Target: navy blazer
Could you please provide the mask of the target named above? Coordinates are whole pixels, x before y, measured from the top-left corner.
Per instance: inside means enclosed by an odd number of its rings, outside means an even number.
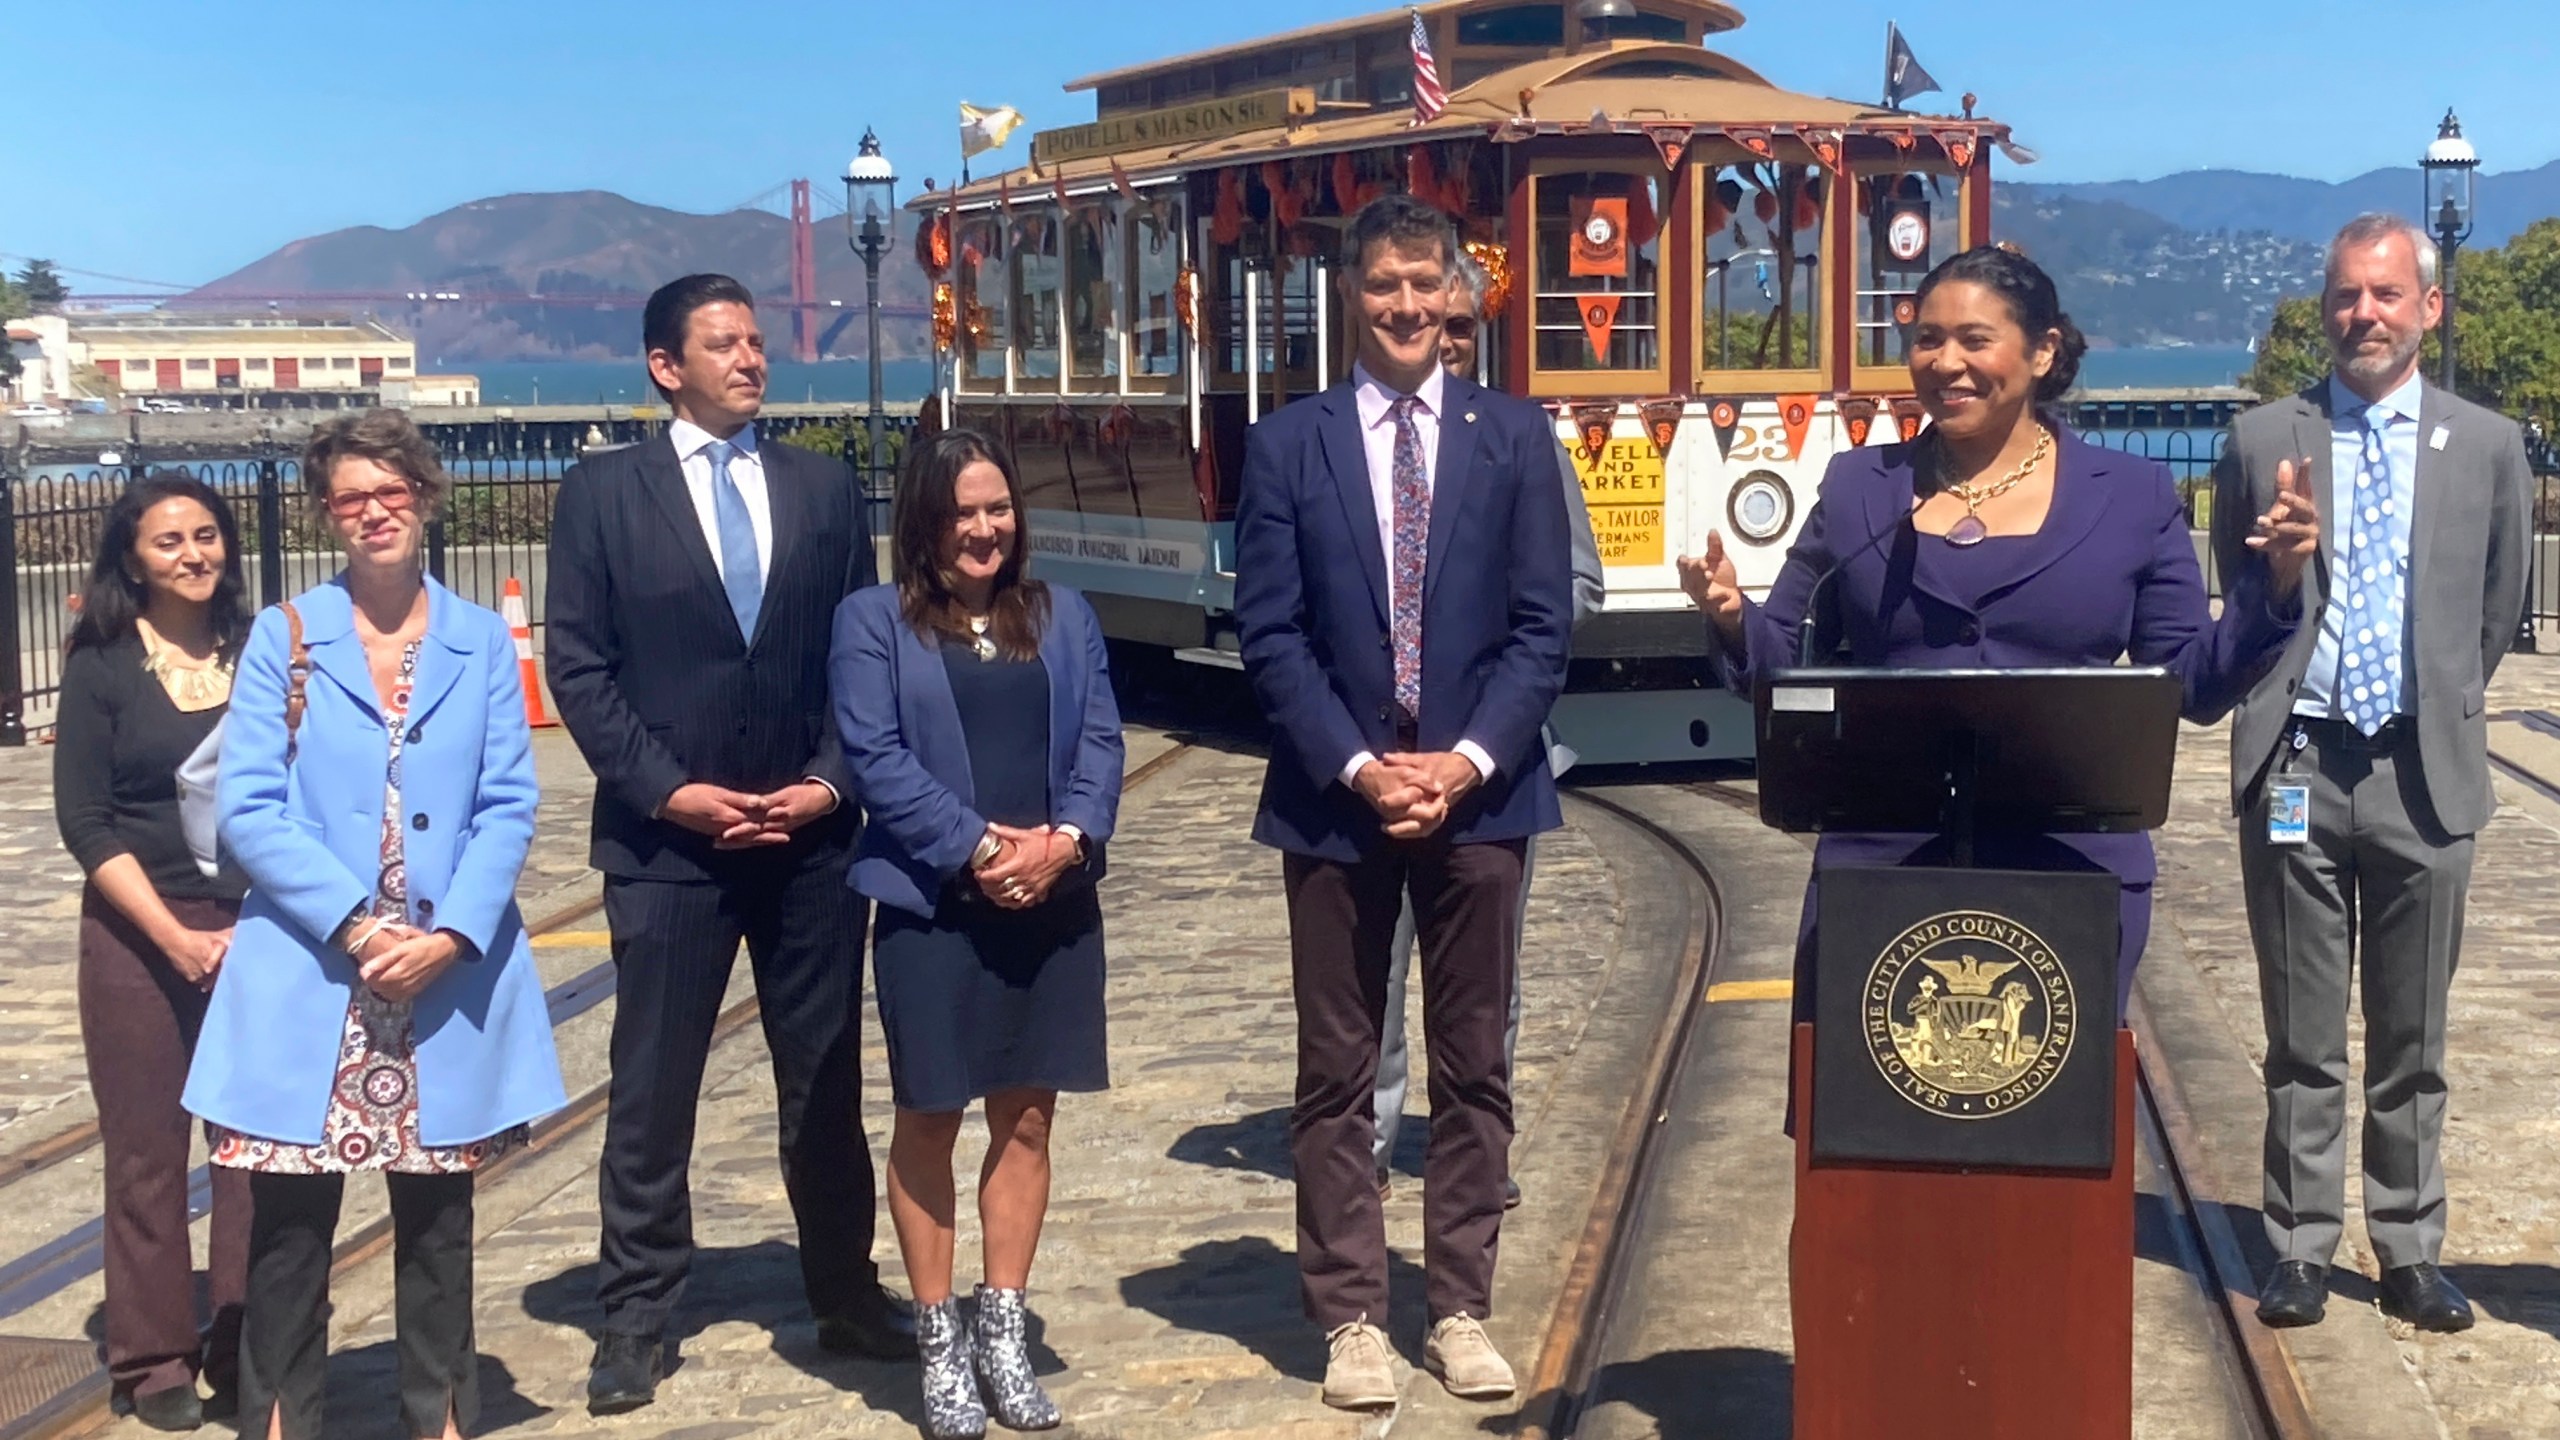
[[[1275,733],[1253,838],[1286,851],[1348,862],[1386,842],[1379,816],[1339,775],[1354,754],[1395,752],[1391,593],[1352,383],[1346,382],[1268,415],[1249,432],[1236,523],[1235,605],[1245,669]],[[1424,591],[1419,749],[1439,753],[1471,739],[1492,757],[1496,770],[1440,832],[1459,843],[1516,839],[1559,826],[1562,817],[1539,731],[1564,683],[1571,623],[1570,541],[1563,492],[1556,482],[1556,439],[1548,413],[1533,404],[1452,376],[1444,384]]]
[[[922,638],[901,618],[897,586],[884,584],[848,595],[836,609],[829,669],[835,723],[856,800],[867,814],[847,884],[872,899],[930,917],[947,882],[960,873],[987,830],[987,820],[977,813],[966,740],[939,644]],[[1086,874],[1099,880],[1115,822],[1124,769],[1124,746],[1101,627],[1088,601],[1074,589],[1050,584],[1049,616],[1039,644],[1049,681],[1049,822],[1076,825],[1086,838]]]
[[[1915,443],[1853,449],[1834,457],[1797,540],[1765,602],[1744,602],[1746,654],[1735,655],[1708,637],[1722,680],[1749,695],[1762,667],[1794,665],[1800,627],[1817,580],[1845,556],[1847,562],[1825,592],[1822,654],[1857,666],[1941,669],[2111,666],[2122,660],[2166,667],[2183,682],[2185,718],[2209,724],[2229,711],[2282,652],[2300,617],[2298,598],[2274,605],[2264,561],[2255,559],[2229,576],[2222,616],[2211,616],[2184,504],[2164,464],[2092,445],[2058,426],[2057,479],[2049,513],[2037,535],[2000,550],[2002,568],[1975,604],[1932,588],[1915,569],[1919,546],[1945,544],[1904,524],[1913,509]],[[2149,883],[2157,871],[2147,834],[2051,837],[2130,884]],[[1927,840],[1921,836],[1825,836],[1819,862],[1897,864]],[[1995,844],[1985,863],[2033,863],[2032,854],[1999,855]]]

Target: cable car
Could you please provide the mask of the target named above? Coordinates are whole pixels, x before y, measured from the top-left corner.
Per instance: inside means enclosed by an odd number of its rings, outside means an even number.
[[[1548,406],[1574,457],[1606,566],[1607,610],[1580,629],[1555,729],[1588,762],[1635,763],[1748,756],[1749,712],[1705,674],[1703,627],[1678,586],[1673,560],[1721,529],[1747,587],[1766,589],[1837,450],[1915,433],[1922,419],[1904,368],[1913,289],[1931,265],[1989,236],[1989,147],[2007,140],[2006,126],[1791,93],[1710,46],[1744,18],[1721,0],[1434,0],[1424,4],[1076,79],[1066,89],[1095,95],[1095,119],[1034,135],[1028,165],[917,197],[919,257],[931,274],[938,378],[928,421],[988,429],[1011,445],[1026,485],[1037,573],[1087,592],[1112,638],[1191,662],[1235,666],[1232,523],[1246,430],[1263,415],[1344,377],[1353,351],[1333,277],[1344,218],[1384,189],[1405,189],[1444,208],[1489,279],[1480,379]],[[1446,108],[1424,120],[1414,103],[1417,29],[1445,86]]]

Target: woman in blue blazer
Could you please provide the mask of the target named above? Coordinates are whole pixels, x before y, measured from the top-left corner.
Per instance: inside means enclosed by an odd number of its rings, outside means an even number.
[[[2083,443],[2045,409],[2072,386],[2085,345],[2044,272],[2016,250],[1984,246],[1943,262],[1920,283],[1910,345],[1911,381],[1933,424],[1917,441],[1847,450],[1837,457],[1765,603],[1743,597],[1717,534],[1703,557],[1679,559],[1684,586],[1706,614],[1720,678],[1747,695],[1764,668],[1792,665],[1808,614],[1855,666],[1941,669],[2164,665],[2183,681],[2186,717],[2206,724],[2230,709],[2282,651],[2299,619],[2298,579],[2317,546],[2318,520],[2305,489],[2288,491],[2255,526],[2260,561],[2227,576],[2222,615],[2210,614],[2183,502],[2165,465]],[[2147,936],[2155,862],[2148,834],[1983,835],[1976,854],[1985,866],[2111,871],[2120,883],[2119,1014]],[[1945,841],[1920,834],[1826,834],[1818,841],[1797,952],[1796,1015],[1811,1015],[1814,889],[1830,866],[1945,863]]]
[[[302,462],[311,497],[347,549],[343,574],[258,617],[235,680],[217,787],[222,842],[250,884],[189,1076],[184,1103],[210,1124],[215,1164],[249,1171],[254,1212],[241,1368],[241,1415],[250,1434],[321,1436],[330,1250],[346,1173],[386,1171],[398,1242],[400,1395],[408,1435],[459,1437],[477,1414],[471,1315],[473,1170],[524,1141],[528,1123],[566,1104],[545,1006],[513,895],[533,834],[537,792],[517,659],[503,620],[424,577],[422,537],[446,485],[432,448],[403,414],[378,410],[318,427]]]
[[[1009,1429],[1051,1428],[1061,1415],[1033,1377],[1025,1346],[1024,1294],[1050,1188],[1048,1142],[1058,1092],[1106,1088],[1103,923],[1096,890],[1123,780],[1123,744],[1099,623],[1079,593],[1026,578],[1027,540],[1014,465],[989,436],[953,429],[912,448],[894,502],[896,583],[856,592],[837,609],[829,671],[834,708],[857,798],[867,815],[849,883],[879,904],[874,941],[875,984],[896,1104],[889,1170],[889,1202],[916,1305],[929,1435],[983,1435],[989,1406]],[[952,1292],[955,1218],[952,1154],[966,1107],[983,1098],[991,1140],[979,1191],[985,1272],[969,1327]]]

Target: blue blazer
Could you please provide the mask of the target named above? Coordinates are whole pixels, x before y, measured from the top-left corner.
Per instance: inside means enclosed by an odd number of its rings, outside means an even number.
[[[2298,600],[2275,606],[2262,560],[2226,577],[2225,607],[2219,619],[2211,616],[2183,502],[2165,465],[2087,443],[2059,426],[2057,480],[2049,514],[2035,536],[1976,553],[1994,569],[1975,604],[1939,588],[1917,563],[1919,546],[1944,544],[1904,524],[1912,510],[1915,444],[1857,448],[1836,456],[1767,600],[1745,603],[1746,654],[1734,655],[1708,636],[1722,680],[1749,695],[1763,668],[1791,666],[1815,582],[1845,556],[1847,562],[1822,596],[1823,632],[1853,666],[1935,668],[2109,667],[2120,660],[2166,667],[2183,682],[2185,717],[2209,724],[2231,709],[2282,652],[2299,618]],[[2050,837],[2131,885],[2156,877],[2150,838],[2136,834]],[[1895,864],[1925,843],[1927,836],[1824,836],[1819,863]],[[2033,853],[2006,854],[1986,836],[1985,863],[2034,864]]]
[[[873,900],[930,917],[947,882],[962,871],[986,831],[987,821],[977,813],[966,740],[939,646],[920,637],[900,616],[898,587],[884,583],[850,594],[836,608],[829,668],[834,715],[856,800],[866,814],[848,884]],[[1123,779],[1124,746],[1101,626],[1082,594],[1054,583],[1039,651],[1049,677],[1048,786],[1050,824],[1075,824],[1086,836],[1088,876],[1101,878]]]
[[[1286,851],[1347,862],[1388,843],[1375,810],[1340,779],[1353,755],[1395,751],[1391,592],[1351,382],[1283,407],[1249,430],[1236,523],[1235,605],[1244,665],[1274,736],[1253,838]],[[1564,683],[1571,623],[1570,536],[1551,420],[1533,404],[1452,376],[1445,382],[1428,541],[1418,745],[1442,753],[1468,738],[1486,750],[1497,768],[1440,832],[1458,843],[1519,839],[1560,825],[1561,815],[1540,729]]]
[[[206,1016],[183,1098],[188,1111],[245,1134],[303,1145],[320,1141],[357,967],[324,939],[375,893],[382,844],[389,740],[343,581],[329,581],[296,597],[311,665],[294,761],[285,762],[286,622],[277,608],[260,614],[240,661],[224,732],[217,794],[222,842],[247,875],[250,887]],[[515,651],[503,619],[428,580],[429,614],[408,712],[400,809],[412,924],[454,932],[468,942],[464,957],[428,986],[413,1006],[422,1142],[438,1146],[472,1143],[560,1109],[566,1102],[542,992],[513,893],[533,836],[538,795]]]

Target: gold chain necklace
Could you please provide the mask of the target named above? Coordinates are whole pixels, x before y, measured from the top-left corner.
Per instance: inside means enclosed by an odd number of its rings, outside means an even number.
[[[2050,428],[2039,424],[2037,442],[2027,458],[1996,481],[1987,484],[1948,482],[1941,488],[1964,502],[1968,513],[1952,525],[1943,537],[1950,543],[1961,546],[1978,544],[1989,535],[1988,528],[1977,514],[1979,505],[1995,499],[2017,486],[2036,470],[2050,453],[2054,435]]]

